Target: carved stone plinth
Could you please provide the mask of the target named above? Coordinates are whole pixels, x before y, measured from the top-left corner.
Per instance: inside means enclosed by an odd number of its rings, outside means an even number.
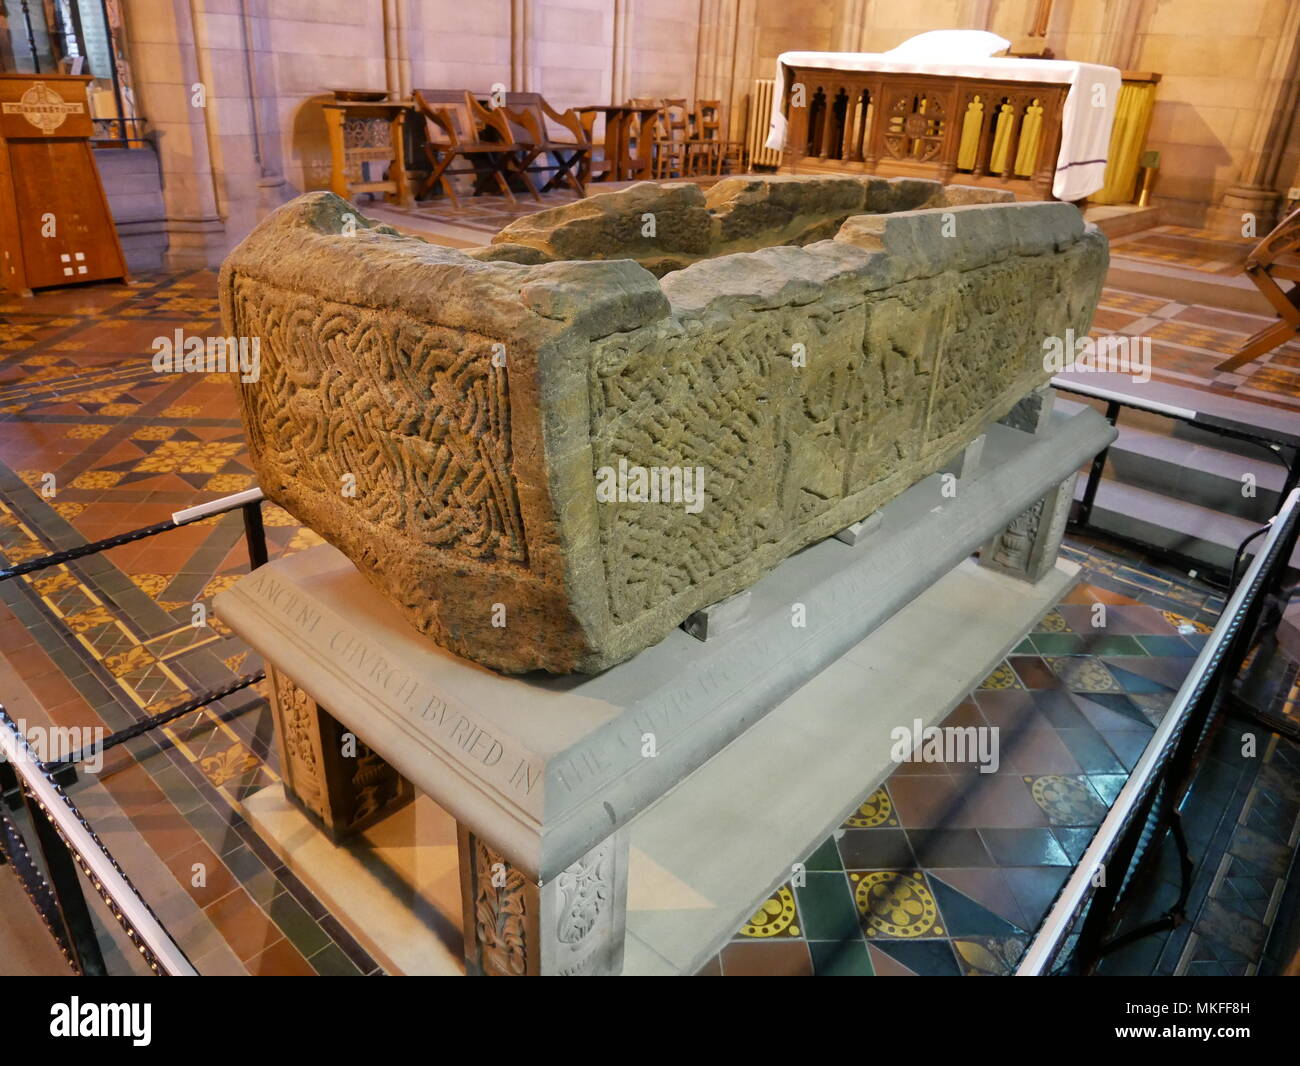
[[[358,832],[412,800],[414,794],[411,785],[385,761],[333,717],[287,675],[269,664],[266,671],[272,687],[272,709],[281,760],[281,773],[286,793],[336,841]]]

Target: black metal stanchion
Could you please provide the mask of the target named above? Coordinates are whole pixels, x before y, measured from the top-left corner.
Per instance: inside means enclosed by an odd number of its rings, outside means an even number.
[[[250,568],[254,569],[268,562],[268,555],[264,526],[261,512],[260,501],[253,501],[242,506],[245,532],[250,560]]]

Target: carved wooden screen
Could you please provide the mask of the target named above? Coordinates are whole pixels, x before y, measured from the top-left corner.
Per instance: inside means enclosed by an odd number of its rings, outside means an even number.
[[[919,176],[1010,188],[1028,198],[1049,199],[1059,149],[1061,117],[1067,87],[1058,85],[795,67],[789,84],[803,87],[802,94],[788,93],[788,124],[783,170],[858,170],[890,176]]]

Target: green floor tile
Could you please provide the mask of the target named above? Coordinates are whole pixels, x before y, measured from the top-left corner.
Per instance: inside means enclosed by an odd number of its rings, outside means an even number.
[[[815,976],[874,976],[874,972],[866,945],[860,939],[856,941],[832,941],[810,942],[808,946],[812,957]]]
[[[827,838],[804,862],[805,869],[809,871],[835,871],[844,869],[840,854],[833,836]]]
[[[309,963],[321,976],[361,976],[360,972],[337,945],[332,943],[307,959]]]
[[[808,872],[806,885],[795,888],[802,926],[803,935],[810,940],[842,940],[861,939],[859,919],[848,880],[843,873],[828,873]]]
[[[1076,634],[1068,633],[1041,633],[1032,635],[1032,643],[1036,652],[1043,655],[1071,655],[1083,653],[1085,643],[1084,638]]]

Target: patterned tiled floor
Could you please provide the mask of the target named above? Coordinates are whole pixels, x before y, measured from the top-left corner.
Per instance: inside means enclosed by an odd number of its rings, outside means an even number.
[[[1240,274],[1245,258],[1264,233],[1252,237],[1241,237],[1203,229],[1170,225],[1162,225],[1114,239],[1110,244],[1115,254],[1158,262],[1213,275],[1226,276]]]
[[[972,763],[904,763],[806,860],[802,883],[787,883],[762,906],[702,974],[788,973],[906,975],[1004,974],[1010,971],[1123,785],[1216,619],[1222,600],[1206,589],[1098,551],[1070,551],[1088,575],[945,721],[946,726],[999,728],[1000,763],[995,774],[983,774]]]
[[[1094,321],[1093,334],[1151,338],[1152,379],[1289,410],[1300,410],[1300,342],[1290,342],[1230,374],[1214,369],[1224,358],[1238,350],[1247,337],[1270,321],[1266,318],[1109,288],[1105,289]]]
[[[1140,566],[1090,552],[1086,579],[955,713],[953,723],[998,725],[1005,745],[998,774],[980,776],[961,766],[905,765],[808,859],[805,879],[773,897],[709,968],[721,972],[1005,973],[1132,765],[1221,605],[1207,590]],[[205,333],[217,323],[214,276],[198,272],[145,278],[133,287],[106,285],[54,291],[28,302],[0,298],[0,554],[14,562],[161,521],[173,511],[252,484],[230,384],[198,375],[159,376],[149,366],[153,338],[177,329]],[[116,750],[100,775],[83,775],[73,794],[203,973],[371,973],[376,962],[249,829],[236,810],[240,797],[278,779],[268,717],[257,693],[249,691],[178,720]],[[253,656],[214,619],[206,629],[192,626],[193,610],[248,569],[239,515],[230,514],[0,585],[0,693],[14,718],[119,729],[259,667]],[[277,507],[265,508],[272,558],[320,541]],[[1106,308],[1142,317],[1152,310],[1108,289]],[[1097,604],[1105,605],[1106,626],[1093,628]]]
[[[149,278],[134,287],[106,285],[43,294],[33,301],[0,303],[0,549],[10,563],[162,521],[174,510],[252,485],[232,389],[224,379],[155,375],[149,362],[152,338],[178,328],[206,333],[217,323],[214,276],[201,273]],[[150,900],[203,973],[370,973],[377,965],[250,830],[234,809],[239,797],[276,779],[269,726],[257,693],[246,691],[117,748],[98,776],[84,775],[71,791],[129,874],[150,891]],[[192,625],[194,603],[203,603],[247,568],[240,517],[227,515],[0,585],[0,650],[4,656],[4,704],[16,719],[119,729],[258,667],[216,619],[202,629]],[[271,554],[319,541],[276,507],[266,513]]]

